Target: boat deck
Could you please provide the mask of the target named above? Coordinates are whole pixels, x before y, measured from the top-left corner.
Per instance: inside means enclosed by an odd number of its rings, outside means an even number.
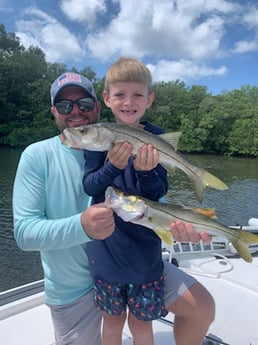
[[[210,247],[200,248],[195,245],[177,245],[172,249],[164,253],[164,258],[175,263],[183,270],[192,275],[204,285],[214,297],[216,304],[216,316],[203,345],[258,345],[258,332],[256,315],[258,308],[258,260],[257,247],[253,249],[257,252],[253,254],[253,263],[248,263],[234,254],[230,247],[220,240]],[[44,303],[43,281],[38,281],[4,292],[0,294],[0,345],[55,345],[54,333],[49,310]],[[175,345],[173,334],[173,314],[170,313],[165,319],[153,321],[155,344]],[[126,324],[123,333],[123,345],[132,345],[133,341],[129,330]],[[223,256],[229,253],[229,257]]]
[[[8,308],[0,307],[1,316],[0,314],[0,343],[4,345],[55,345],[54,337],[54,333],[49,308],[43,303],[44,297],[43,292],[35,294],[32,300],[31,296],[23,298],[23,303],[19,302],[13,302],[13,306],[8,305]],[[154,324],[155,344],[165,344],[175,345],[173,338],[171,325],[163,322],[159,322],[155,321]],[[125,326],[123,334],[123,345],[132,345],[132,338],[129,330],[127,326]],[[28,309],[28,302],[30,306]]]

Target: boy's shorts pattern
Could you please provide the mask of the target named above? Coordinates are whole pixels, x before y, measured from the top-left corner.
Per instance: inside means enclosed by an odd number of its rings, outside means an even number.
[[[99,277],[95,277],[94,294],[94,299],[96,306],[105,312],[111,315],[117,316],[126,310],[127,305],[136,318],[140,320],[149,321],[153,320],[166,315],[168,313],[165,308],[164,301],[164,279],[161,275],[159,279],[147,284],[132,284],[110,283]]]

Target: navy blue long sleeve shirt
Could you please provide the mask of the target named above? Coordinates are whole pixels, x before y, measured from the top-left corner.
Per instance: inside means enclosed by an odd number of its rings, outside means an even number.
[[[150,282],[156,279],[162,274],[163,268],[161,249],[161,242],[158,236],[151,230],[142,226],[123,221],[122,219],[115,215],[115,230],[111,236],[104,240],[96,240],[87,244],[87,252],[89,259],[90,269],[93,277],[101,277],[111,282],[130,283],[140,284]],[[167,179],[167,171],[160,165],[150,171],[135,171],[133,164],[133,157],[129,157],[128,166],[124,169],[118,169],[106,160],[107,152],[84,151],[85,163],[85,167],[83,181],[84,191],[93,197],[93,203],[104,202],[105,195],[105,191],[108,186],[114,186],[128,193],[139,195],[152,200],[158,201],[167,191],[168,186]],[[165,132],[159,127],[143,121],[144,129],[155,134],[161,134]]]

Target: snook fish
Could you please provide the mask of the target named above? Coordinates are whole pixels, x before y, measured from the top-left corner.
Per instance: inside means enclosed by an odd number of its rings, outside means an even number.
[[[94,151],[108,151],[114,144],[114,143],[126,141],[133,145],[133,154],[136,154],[139,148],[144,144],[152,144],[159,152],[160,160],[160,164],[164,166],[168,171],[172,171],[175,167],[180,169],[188,176],[191,181],[198,200],[201,201],[205,188],[209,187],[220,190],[224,190],[228,189],[227,185],[219,179],[207,171],[192,164],[181,155],[176,152],[176,139],[173,143],[173,133],[168,133],[160,135],[155,135],[143,130],[131,126],[115,124],[116,123],[99,123],[75,128],[68,128],[63,131],[65,139],[63,143],[65,145],[72,148],[83,149]]]
[[[165,242],[172,245],[172,235],[170,231],[170,225],[173,220],[181,220],[193,224],[197,232],[205,231],[206,232],[213,236],[218,236],[220,235],[227,238],[233,245],[239,254],[245,261],[250,262],[253,260],[249,250],[249,244],[258,243],[258,235],[244,230],[230,228],[221,224],[211,217],[210,218],[209,210],[206,216],[206,209],[184,208],[184,207],[172,204],[155,202],[144,198],[133,195],[126,195],[122,192],[112,187],[107,187],[105,195],[105,203],[108,207],[112,208],[117,215],[125,221],[126,221],[141,225],[151,229]]]

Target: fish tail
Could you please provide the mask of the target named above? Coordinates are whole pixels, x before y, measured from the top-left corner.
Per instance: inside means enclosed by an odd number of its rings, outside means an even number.
[[[237,250],[239,254],[244,260],[248,262],[252,262],[252,257],[249,248],[249,244],[256,243],[258,243],[258,235],[247,231],[241,230],[239,230],[239,235],[237,239],[232,240],[232,243]]]
[[[227,190],[228,186],[222,181],[218,178],[207,171],[203,169],[200,169],[201,174],[197,177],[193,176],[191,180],[192,180],[193,188],[197,197],[198,201],[202,201],[204,191],[206,187],[208,187],[219,190]]]
[[[253,233],[245,230],[240,230],[239,235],[239,237],[240,239],[248,244],[251,244],[258,243],[258,234]]]
[[[202,175],[201,178],[203,182],[205,185],[206,186],[219,190],[227,190],[228,188],[228,187],[225,183],[215,176],[207,171],[204,170]]]
[[[195,175],[191,180],[192,181],[193,189],[195,193],[196,197],[199,202],[201,202],[203,198],[203,194],[206,187],[206,185],[201,178],[197,178]]]

